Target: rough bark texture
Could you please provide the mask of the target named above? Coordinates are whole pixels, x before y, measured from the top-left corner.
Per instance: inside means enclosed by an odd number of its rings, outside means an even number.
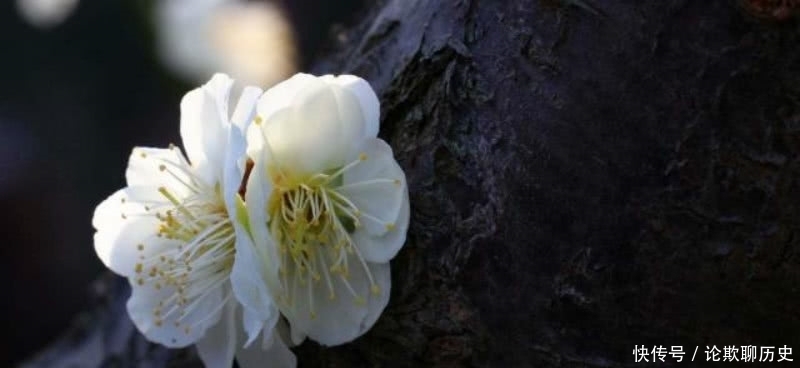
[[[395,0],[376,5],[358,26],[337,36],[342,43],[316,66],[315,72],[357,73],[370,81],[382,98],[381,136],[391,144],[410,184],[412,215],[408,243],[392,263],[393,287],[389,306],[372,330],[351,344],[326,349],[309,342],[295,349],[301,366],[633,366],[633,345],[683,345],[687,350],[708,345],[788,345],[800,348],[800,156],[800,32],[796,17],[779,23],[750,17],[733,0],[609,1],[587,7],[588,1],[453,1]],[[124,282],[110,278],[98,283],[105,288],[98,311],[29,366],[48,368],[97,338],[99,359],[109,366],[197,365],[191,352],[170,352],[147,344],[133,330],[121,307],[125,297]]]

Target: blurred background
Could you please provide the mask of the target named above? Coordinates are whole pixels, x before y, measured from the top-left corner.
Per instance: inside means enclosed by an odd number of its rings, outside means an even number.
[[[308,0],[272,1],[219,0],[8,0],[0,2],[0,187],[1,275],[7,292],[2,299],[3,338],[0,347],[0,367],[16,364],[60,335],[77,313],[89,307],[89,286],[105,270],[93,252],[91,218],[96,204],[125,184],[124,173],[129,152],[135,146],[165,146],[172,142],[178,144],[179,101],[184,93],[206,81],[216,71],[227,72],[239,80],[265,87],[307,68],[314,58],[336,42],[336,31],[356,19],[366,0]]]

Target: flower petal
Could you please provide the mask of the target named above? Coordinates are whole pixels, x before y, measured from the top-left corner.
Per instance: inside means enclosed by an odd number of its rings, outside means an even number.
[[[198,170],[198,174],[209,182],[214,182],[214,178],[220,178],[223,167],[225,140],[219,137],[227,137],[228,124],[228,97],[234,81],[222,74],[215,74],[210,81],[203,86],[187,93],[181,101],[181,116],[180,131],[184,146],[191,162]]]
[[[230,368],[232,364],[237,344],[236,318],[236,303],[230,300],[224,308],[223,313],[218,323],[207,330],[204,336],[197,341],[196,346],[197,351],[206,368]]]
[[[305,338],[304,334],[293,336],[287,321],[285,318],[280,318],[277,322],[273,329],[273,333],[276,337],[281,339],[288,347],[298,346]]]
[[[263,93],[262,89],[255,87],[249,86],[244,88],[232,115],[230,119],[232,125],[239,127],[242,132],[245,132],[247,127],[256,115],[256,108],[259,98]]]
[[[246,345],[250,344],[260,331],[259,326],[272,326],[280,315],[274,304],[268,287],[277,278],[278,258],[266,226],[267,221],[266,206],[267,197],[272,190],[271,183],[267,180],[265,163],[268,158],[268,150],[262,149],[254,153],[254,165],[247,182],[245,197],[249,226],[252,236],[238,222],[234,225],[237,235],[235,260],[231,277],[234,292],[245,310],[245,327],[248,337]],[[253,125],[248,130],[248,149],[255,145],[264,146],[260,128]]]
[[[243,322],[244,330],[246,334],[243,338],[245,339],[244,346],[246,348],[252,344],[260,334],[266,325],[264,320],[258,315],[260,314],[255,313],[248,308],[243,308]]]
[[[233,290],[237,300],[241,303],[245,311],[244,328],[248,335],[246,345],[253,341],[264,325],[273,326],[279,315],[277,308],[273,303],[267,284],[269,280],[274,279],[278,274],[270,275],[268,265],[265,259],[260,255],[246,231],[238,225],[236,231],[237,235],[235,259],[230,277]]]
[[[349,93],[353,94],[358,101],[363,118],[365,123],[364,128],[364,138],[376,138],[379,130],[380,118],[380,104],[376,94],[368,82],[363,79],[353,75],[340,75],[335,77],[331,75],[321,77],[330,83],[336,84],[342,87]]]
[[[273,186],[267,175],[267,166],[271,161],[270,150],[268,145],[263,138],[261,129],[253,124],[248,131],[248,152],[254,160],[254,164],[246,185],[245,199],[250,224],[250,228],[254,249],[269,275],[273,275],[277,273],[279,262],[272,238],[267,228],[268,215],[267,210],[267,201],[273,190]],[[264,147],[255,151],[249,151],[255,146]],[[265,277],[269,281],[273,276]]]
[[[203,336],[208,327],[212,326],[218,322],[221,314],[225,284],[208,291],[186,315],[180,316],[178,304],[177,290],[174,286],[164,285],[157,287],[149,282],[141,284],[131,277],[132,294],[127,303],[127,310],[138,330],[150,340],[172,348],[179,347],[184,347],[196,342],[199,338]]]
[[[369,265],[374,281],[379,288],[379,294],[372,293],[371,297],[368,299],[367,314],[360,326],[362,333],[370,330],[380,316],[387,305],[390,297],[391,285],[391,276],[389,263],[369,263]]]
[[[224,191],[229,194],[226,198],[226,201],[231,201],[230,194],[238,191],[245,171],[247,158],[246,153],[246,148],[247,144],[245,136],[247,129],[255,115],[255,109],[258,98],[263,93],[261,89],[254,87],[246,87],[243,91],[231,118],[231,126],[229,130],[228,143],[226,152],[228,156],[225,161],[224,173],[225,177],[222,182],[228,181],[224,186]]]
[[[341,135],[337,103],[335,96],[331,90],[322,82],[315,82],[308,88],[300,92],[293,103],[292,107],[277,111],[267,120],[263,124],[264,131],[275,159],[283,167],[299,173],[314,173],[323,171],[343,164],[347,150],[341,142],[334,142],[330,139]]]
[[[379,236],[372,235],[364,228],[356,229],[351,236],[356,246],[366,261],[380,263],[387,262],[393,258],[402,247],[406,240],[409,223],[410,211],[408,192],[405,191],[401,209],[392,229],[384,234]]]
[[[396,228],[396,222],[404,201],[404,195],[406,191],[405,174],[394,159],[391,148],[383,141],[379,139],[369,139],[362,149],[366,159],[346,172],[343,178],[343,184],[335,190],[353,202],[362,214],[360,218],[367,232],[375,236],[383,235],[391,229]]]
[[[177,147],[165,149],[161,148],[135,147],[130,155],[125,175],[129,187],[138,187],[137,194],[137,199],[141,201],[164,200],[163,196],[157,192],[159,187],[165,187],[179,197],[185,197],[191,192],[187,185],[193,182],[192,169]]]
[[[231,218],[235,223],[236,205],[239,190],[241,186],[244,174],[246,158],[246,141],[242,131],[237,127],[233,126],[228,130],[228,141],[225,161],[223,167],[223,173],[221,185],[222,187],[222,194],[226,209]]]
[[[342,159],[355,156],[358,152],[358,144],[368,138],[375,138],[367,135],[370,134],[367,130],[372,128],[368,126],[365,114],[363,113],[358,96],[354,93],[343,87],[338,84],[330,84],[329,87],[335,96],[338,110],[339,136],[331,141],[345,148]],[[329,136],[328,140],[330,143],[331,139]]]
[[[263,343],[257,343],[245,348],[240,349],[236,354],[236,361],[241,368],[259,368],[264,367],[266,362],[269,362],[269,367],[279,368],[290,367],[296,367],[297,363],[296,358],[292,351],[288,348],[279,334],[272,331],[264,331]]]
[[[299,328],[290,328],[289,335],[291,342],[292,346],[296,346],[301,344],[306,338],[307,336],[305,332],[300,330]],[[288,325],[287,328],[289,328]]]
[[[383,309],[388,301],[388,265],[382,265],[366,263],[374,280],[383,283],[377,285],[387,290],[378,290],[377,294],[372,292],[370,281],[356,254],[349,254],[346,264],[350,265],[348,277],[331,275],[335,298],[330,299],[330,291],[324,281],[315,282],[309,279],[302,287],[295,281],[291,295],[295,296],[294,302],[289,306],[283,305],[281,309],[289,322],[293,331],[305,332],[308,337],[323,345],[330,346],[342,344],[353,340],[365,332],[372,324]]]
[[[102,202],[97,206],[93,215],[92,222],[93,227],[97,230],[113,231],[119,229],[126,219],[122,215],[124,212],[123,207],[126,205],[127,199],[126,189],[120,189]]]
[[[175,241],[159,238],[155,236],[158,224],[157,220],[153,217],[149,216],[136,217],[130,216],[115,227],[109,228],[99,228],[94,235],[94,245],[96,254],[106,266],[119,275],[129,277],[135,274],[136,264],[145,258],[151,257],[166,248],[176,246]],[[106,201],[117,201],[113,196]],[[99,217],[96,212],[95,218]]]
[[[292,100],[282,108],[276,108],[268,105],[272,90],[264,94],[259,104],[259,114],[264,120],[262,126],[275,159],[283,168],[290,168],[295,172],[308,174],[321,172],[344,165],[345,161],[364,138],[365,122],[356,96],[338,85],[327,83],[321,78],[311,78],[304,81],[301,88],[295,94]]]
[[[264,120],[270,120],[272,114],[279,110],[285,109],[291,105],[296,95],[308,85],[314,83],[317,78],[309,74],[298,73],[286,80],[266,90],[259,100],[257,109],[257,113],[260,118]]]

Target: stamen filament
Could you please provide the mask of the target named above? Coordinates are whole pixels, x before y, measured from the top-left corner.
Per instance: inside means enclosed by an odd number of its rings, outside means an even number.
[[[368,180],[365,181],[356,182],[338,186],[336,190],[348,189],[377,184],[396,183],[396,179],[381,178],[376,179]]]
[[[332,174],[329,175],[321,185],[326,185],[360,163],[366,160],[366,156],[362,152],[357,159],[349,163],[338,170]]]

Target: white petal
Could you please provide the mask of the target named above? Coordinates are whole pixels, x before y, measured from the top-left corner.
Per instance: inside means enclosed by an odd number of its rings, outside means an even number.
[[[230,276],[234,294],[245,310],[244,328],[248,335],[247,344],[249,344],[261,330],[264,325],[273,326],[279,315],[276,307],[273,303],[267,284],[270,280],[278,276],[276,271],[271,275],[267,262],[255,248],[248,234],[241,227],[237,226],[236,254],[232,272]]]
[[[215,71],[221,69],[222,61],[225,56],[220,54],[211,41],[212,19],[220,7],[231,1],[227,0],[195,0],[193,1],[155,1],[152,5],[154,27],[158,33],[156,38],[159,55],[174,74],[186,80],[193,81],[205,81]]]
[[[271,160],[268,147],[252,153],[254,165],[247,182],[245,197],[253,245],[256,253],[264,267],[264,271],[274,275],[279,267],[279,261],[272,237],[267,227],[268,216],[267,211],[267,201],[273,190],[271,182],[267,176],[267,165]],[[260,136],[261,131],[254,124],[248,132],[248,145]],[[273,276],[265,276],[267,280],[271,280]]]
[[[274,368],[295,368],[297,364],[295,356],[277,333],[269,333],[265,330],[263,343],[257,343],[242,349],[236,353],[236,358],[237,362],[241,368],[261,368],[267,366]]]
[[[155,200],[161,200],[165,199],[158,193],[158,187],[165,187],[178,197],[184,197],[191,192],[186,184],[192,181],[191,167],[187,163],[179,149],[171,149],[135,147],[130,155],[126,172],[126,179],[129,187],[139,187],[137,198],[142,201]]]
[[[246,159],[246,141],[241,130],[236,126],[229,128],[227,140],[228,138],[226,153],[226,157],[223,165],[222,190],[222,194],[228,214],[231,216],[231,220],[235,222],[236,208],[236,202],[238,194],[244,174],[244,163]]]
[[[248,157],[252,159],[257,162],[259,162],[261,153],[265,149],[264,145],[265,137],[262,124],[254,124],[249,125],[246,130],[247,152]],[[263,165],[267,163],[262,162]]]
[[[206,181],[211,182],[222,176],[225,143],[229,127],[228,118],[228,96],[234,81],[222,74],[216,74],[206,85],[188,92],[181,102],[181,120],[180,131],[184,146],[191,162],[198,172]]]
[[[34,26],[43,29],[48,29],[59,25],[70,16],[78,4],[78,0],[17,0],[16,2],[18,11],[20,16],[29,23]]]
[[[259,98],[263,93],[261,89],[256,87],[248,86],[242,92],[236,107],[235,108],[230,120],[233,125],[238,127],[243,132],[245,132],[247,127],[255,116],[257,103]]]
[[[359,144],[369,138],[374,138],[377,131],[371,136],[367,135],[372,133],[368,123],[360,105],[360,101],[357,95],[337,84],[332,84],[330,88],[336,98],[340,133],[332,139],[329,137],[327,141],[344,146],[345,151],[343,159],[357,155]],[[377,129],[377,123],[374,128]]]
[[[231,90],[235,82],[228,75],[221,73],[215,73],[212,77],[202,88],[210,95],[215,103],[216,103],[220,121],[227,123],[230,119],[228,104],[229,106],[229,99]]]
[[[227,149],[227,158],[225,159],[224,170],[223,189],[226,194],[226,202],[230,203],[232,194],[238,192],[246,166],[247,157],[246,152],[247,143],[245,138],[245,134],[250,123],[255,115],[255,108],[258,98],[262,93],[261,89],[254,87],[246,87],[243,91],[237,105],[231,118],[231,126],[229,130]]]
[[[97,230],[103,230],[110,231],[117,230],[125,220],[122,216],[123,212],[123,206],[126,205],[127,197],[125,189],[120,189],[102,202],[97,206],[93,215],[92,222],[93,227]]]
[[[379,139],[369,139],[362,150],[366,155],[366,159],[346,172],[343,179],[343,185],[336,190],[352,201],[363,214],[360,218],[367,232],[375,236],[383,235],[396,226],[396,221],[404,201],[404,195],[406,191],[405,174],[394,159],[391,148],[383,141]]]
[[[380,289],[380,293],[376,294],[373,293],[368,300],[367,308],[368,312],[360,327],[363,334],[371,328],[380,316],[385,308],[388,304],[391,288],[391,276],[389,263],[370,263],[369,265],[375,282]]]
[[[289,336],[291,340],[292,346],[296,346],[301,344],[306,338],[307,337],[306,333],[298,328],[291,328],[287,326],[290,330],[289,332]]]
[[[293,331],[305,332],[308,337],[323,345],[330,346],[349,342],[363,334],[374,322],[374,316],[382,311],[388,300],[388,290],[379,290],[378,295],[371,292],[369,279],[356,255],[348,255],[349,275],[347,281],[357,295],[353,296],[340,276],[332,276],[335,298],[331,300],[329,290],[325,281],[311,282],[311,299],[309,296],[308,281],[304,287],[295,282],[296,288],[293,292],[296,301],[290,306],[282,306],[282,310],[289,321]],[[385,285],[378,284],[379,287],[388,287],[388,266],[366,263],[375,280]]]
[[[206,368],[231,368],[237,344],[236,318],[236,305],[234,301],[229,301],[224,308],[223,314],[217,324],[207,330],[204,336],[197,341],[196,346],[197,351]]]
[[[352,93],[357,99],[365,122],[364,138],[374,138],[378,135],[380,120],[380,103],[374,91],[371,87],[368,82],[361,78],[351,75],[341,75],[334,77],[326,74],[323,78],[330,83],[336,84],[344,88],[348,93]]]
[[[94,245],[97,255],[106,266],[116,273],[128,277],[134,275],[135,267],[143,258],[147,258],[169,247],[176,246],[176,242],[155,236],[158,224],[157,220],[153,217],[130,217],[117,228],[98,230],[94,236]]]
[[[287,321],[285,318],[280,318],[275,325],[273,330],[273,334],[275,334],[276,338],[280,338],[288,347],[298,346],[305,338],[304,334],[293,336]],[[265,337],[265,343],[268,342]],[[298,340],[294,338],[300,338]]]
[[[410,212],[408,194],[406,189],[400,211],[392,229],[384,234],[379,236],[372,235],[364,228],[356,229],[351,235],[354,242],[361,254],[367,261],[380,263],[387,262],[393,258],[405,243],[409,224]]]
[[[249,308],[243,308],[243,324],[245,333],[246,333],[244,346],[245,348],[251,345],[260,334],[265,326],[265,321],[258,315],[261,313],[256,313],[252,312]]]
[[[315,88],[302,91],[298,97],[301,100],[292,107],[277,111],[267,120],[263,124],[265,133],[274,158],[284,170],[289,170],[299,173],[314,173],[321,172],[334,167],[343,165],[347,150],[343,143],[334,141],[340,134],[336,99],[332,91],[323,83],[314,83]]]
[[[202,88],[197,88],[187,93],[183,98],[180,105],[180,132],[184,148],[189,158],[193,165],[199,165],[207,160],[203,147],[204,145],[203,130],[206,120],[207,111],[216,109],[215,105],[210,101]]]
[[[207,328],[216,324],[220,317],[222,308],[224,285],[211,290],[200,300],[198,305],[185,316],[180,317],[177,306],[178,298],[171,298],[178,291],[172,286],[161,286],[160,290],[150,283],[145,283],[141,286],[135,279],[131,277],[132,294],[127,304],[127,310],[138,330],[150,340],[172,348],[177,347],[184,347],[194,343],[203,336]],[[155,316],[154,312],[157,308],[161,310],[159,318]]]
[[[264,120],[269,120],[274,112],[290,107],[296,95],[308,85],[315,82],[316,77],[309,74],[298,73],[286,80],[270,88],[263,94],[259,100],[257,110],[258,116]]]
[[[289,107],[273,110],[263,124],[264,134],[268,139],[272,153],[276,161],[283,167],[299,173],[316,173],[344,165],[347,158],[353,154],[354,147],[358,147],[363,140],[365,123],[355,96],[337,85],[327,83],[318,78],[308,81],[296,94]]]

